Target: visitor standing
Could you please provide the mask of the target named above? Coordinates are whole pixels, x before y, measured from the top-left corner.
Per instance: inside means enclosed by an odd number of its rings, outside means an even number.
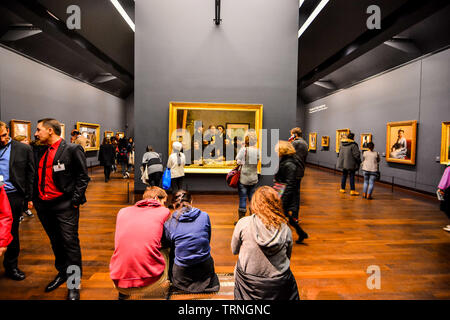
[[[363,152],[363,158],[362,167],[364,178],[363,194],[363,198],[367,198],[367,199],[371,200],[375,182],[379,173],[378,166],[380,159],[379,153],[374,151],[374,142],[368,142],[366,146],[370,149]]]
[[[345,194],[346,183],[348,175],[350,179],[350,193],[352,196],[356,196],[360,194],[355,190],[355,174],[359,167],[361,162],[360,153],[358,145],[354,140],[354,133],[349,133],[345,139],[342,139],[337,162],[337,168],[342,169],[342,174],[341,187],[340,192]]]

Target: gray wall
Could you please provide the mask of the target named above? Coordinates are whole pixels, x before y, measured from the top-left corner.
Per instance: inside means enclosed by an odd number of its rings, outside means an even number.
[[[134,91],[133,93],[129,95],[126,99],[126,125],[127,127],[126,132],[126,136],[129,137],[134,137]]]
[[[28,120],[32,122],[32,135],[36,127],[36,121],[42,118],[54,117],[66,125],[66,140],[70,141],[70,132],[76,125],[77,121],[101,124],[101,138],[105,130],[124,131],[126,114],[125,109],[125,101],[47,67],[10,51],[0,47],[0,116],[2,120],[8,122],[12,119]],[[97,165],[97,152],[88,152],[88,165]]]
[[[302,110],[300,105],[298,112],[304,116],[306,138],[309,132],[317,132],[319,144],[323,135],[330,135],[330,146],[329,151],[323,151],[318,144],[318,152],[310,152],[309,162],[333,168],[336,162],[335,143],[335,129],[350,128],[356,135],[358,145],[360,141],[360,133],[369,132],[373,134],[376,152],[385,153],[386,133],[386,122],[409,120],[418,120],[418,128],[416,162],[415,166],[387,163],[383,157],[380,168],[382,175],[382,180],[390,181],[394,177],[395,183],[401,185],[429,192],[434,192],[445,167],[436,162],[436,157],[440,156],[441,132],[441,122],[450,120],[450,49],[431,56],[427,57],[334,94],[309,104]],[[328,106],[327,110],[315,113],[308,113],[309,108],[324,104]]]
[[[137,0],[136,4],[135,115],[136,160],[141,160],[145,145],[151,144],[160,152],[168,154],[168,135],[169,101],[241,103],[264,104],[263,128],[284,128],[280,134],[281,138],[288,138],[288,129],[295,125],[296,115],[296,86],[298,41],[297,36],[298,0],[231,0],[222,2],[222,14],[223,24],[217,27],[213,24],[214,10],[214,1],[194,0]],[[225,183],[224,175],[188,175],[185,179],[189,189],[198,191],[211,190],[230,190]],[[136,190],[142,190],[143,186],[136,175]],[[271,178],[265,177],[263,183],[271,183]]]

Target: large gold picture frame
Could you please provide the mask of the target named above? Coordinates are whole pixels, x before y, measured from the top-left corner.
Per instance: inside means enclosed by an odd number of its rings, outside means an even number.
[[[392,122],[387,123],[386,158],[386,162],[402,163],[404,164],[415,165],[416,151],[416,144],[417,124],[417,120],[412,120],[408,121]]]
[[[339,153],[341,140],[346,138],[349,133],[350,133],[350,129],[346,128],[347,129],[340,129],[336,130],[336,153]]]
[[[441,146],[441,150],[440,163],[446,165],[450,164],[450,121],[446,122],[442,122],[442,131]]]
[[[246,133],[254,131],[257,139],[256,146],[259,150],[261,147],[261,132],[263,120],[263,104],[236,104],[214,103],[174,102],[170,102],[169,107],[169,142],[168,149],[170,155],[172,152],[172,145],[174,141],[178,141],[182,143],[186,159],[185,173],[227,173],[236,166],[235,156],[240,149],[244,144],[244,137]],[[223,141],[222,156],[219,151],[211,153],[211,157],[205,155],[205,151],[208,146],[215,143],[215,138],[218,134],[221,137],[219,141]],[[201,147],[198,141],[192,139],[195,130],[201,130],[200,126],[204,127],[203,128]],[[192,151],[200,149],[201,158],[196,158],[197,152]],[[258,173],[261,169],[260,161],[258,164]]]
[[[315,132],[313,132],[309,134],[309,150],[314,151],[318,150],[317,149],[317,133]]]
[[[31,142],[31,121],[13,119],[13,120],[10,121],[10,134],[11,138],[13,138],[17,136],[26,136],[29,142],[30,140]]]
[[[77,129],[86,139],[87,137],[87,144],[85,150],[88,151],[94,151],[99,150],[101,142],[100,139],[100,128],[101,128],[100,124],[95,124],[83,122],[77,122]]]

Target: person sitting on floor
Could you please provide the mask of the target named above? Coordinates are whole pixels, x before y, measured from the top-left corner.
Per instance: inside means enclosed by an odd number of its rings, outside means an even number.
[[[287,224],[288,220],[283,213],[282,201],[276,190],[268,186],[264,186],[257,189],[251,200],[251,209],[252,215],[239,220],[234,230],[231,243],[232,253],[239,256],[235,269],[235,279],[234,296],[235,300],[300,300],[296,282],[290,268],[290,260],[293,243],[292,232]]]
[[[220,284],[214,269],[214,261],[210,254],[211,226],[210,220],[208,214],[192,206],[192,196],[187,191],[179,190],[174,196],[172,200],[174,211],[171,218],[164,225],[166,239],[171,247],[171,256],[174,255],[174,262],[171,258],[171,269],[168,271],[171,278],[172,285],[176,288],[183,291],[192,293],[209,292],[217,292],[220,288]]]
[[[154,186],[146,189],[143,199],[133,206],[121,209],[117,216],[115,238],[115,250],[110,263],[110,276],[119,292],[119,299],[165,298],[169,290],[168,273],[168,249],[161,250],[161,243],[164,230],[164,223],[170,216],[170,211],[163,206],[168,196],[163,189]]]

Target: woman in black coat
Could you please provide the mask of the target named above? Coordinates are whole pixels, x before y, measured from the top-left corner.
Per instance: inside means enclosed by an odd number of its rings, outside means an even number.
[[[105,137],[99,151],[98,159],[100,163],[104,168],[105,182],[108,182],[110,179],[110,175],[112,168],[112,167],[115,163],[115,149],[113,145],[111,143],[110,139]]]
[[[278,145],[278,152],[280,160],[278,172],[275,175],[275,182],[285,187],[281,198],[283,206],[284,215],[289,218],[289,223],[296,231],[299,237],[296,243],[300,243],[309,236],[303,230],[293,216],[298,216],[298,213],[300,205],[300,188],[302,164],[301,163],[292,144],[286,141],[280,141]]]

